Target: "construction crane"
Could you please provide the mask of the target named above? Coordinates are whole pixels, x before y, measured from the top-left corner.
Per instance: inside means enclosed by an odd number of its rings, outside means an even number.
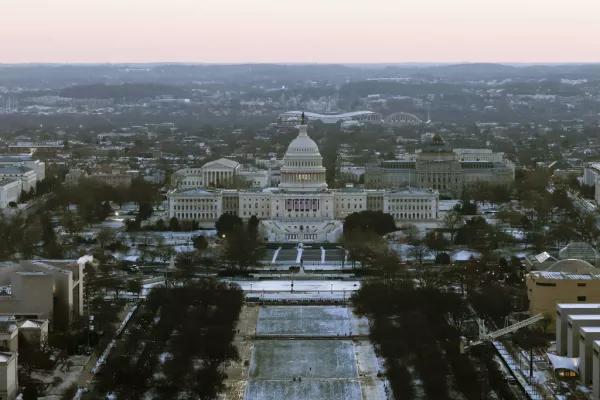
[[[461,337],[460,346],[460,350],[461,354],[467,353],[471,347],[479,345],[485,342],[492,341],[506,334],[514,332],[522,328],[533,324],[543,319],[544,318],[543,314],[537,314],[537,315],[498,330],[493,332],[487,332],[482,319],[477,319],[479,327],[479,340],[475,341],[468,341],[465,337]]]

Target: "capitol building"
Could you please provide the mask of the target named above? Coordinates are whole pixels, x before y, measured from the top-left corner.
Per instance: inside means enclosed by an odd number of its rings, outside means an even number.
[[[381,211],[392,215],[398,227],[406,223],[435,222],[438,218],[438,191],[434,189],[420,189],[407,187],[399,189],[367,190],[352,188],[329,190],[326,181],[326,170],[322,164],[322,158],[317,145],[307,134],[307,126],[303,121],[299,127],[299,134],[290,144],[284,156],[280,174],[280,184],[276,187],[269,187],[268,183],[247,189],[209,189],[235,180],[241,169],[239,164],[226,158],[211,162],[198,169],[183,169],[176,172],[176,179],[183,183],[167,194],[169,218],[175,217],[180,220],[197,221],[203,228],[212,228],[221,214],[234,214],[246,221],[254,214],[260,221],[260,232],[267,242],[320,242],[337,242],[341,237],[344,218],[352,213],[366,210]]]

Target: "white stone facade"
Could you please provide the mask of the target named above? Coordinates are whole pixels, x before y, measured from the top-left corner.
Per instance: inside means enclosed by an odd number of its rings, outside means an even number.
[[[17,202],[21,191],[21,183],[19,179],[13,178],[6,178],[0,180],[0,209],[7,208],[10,202]]]
[[[252,188],[240,190],[222,190],[186,189],[184,185],[168,193],[169,205],[169,218],[175,217],[181,220],[194,220],[204,227],[212,227],[222,213],[234,214],[247,221],[253,215],[262,221],[261,230],[267,241],[282,242],[329,242],[337,240],[342,233],[343,219],[353,213],[367,210],[389,212],[394,218],[398,226],[408,222],[435,221],[438,217],[438,191],[431,189],[363,190],[351,188],[335,190],[328,189],[325,180],[325,169],[322,165],[322,159],[317,144],[306,134],[306,125],[301,125],[298,137],[289,145],[281,172],[281,182],[277,188]]]
[[[39,160],[35,160],[30,156],[0,156],[0,167],[11,166],[13,167],[22,166],[30,168],[35,172],[37,181],[45,180],[45,163]]]
[[[27,192],[32,188],[36,189],[37,179],[36,174],[33,169],[23,166],[5,166],[0,168],[0,179],[9,178],[16,179],[21,182],[21,189]]]
[[[222,158],[208,163],[199,168],[186,168],[176,171],[171,178],[171,184],[174,189],[186,189],[205,187],[225,187],[232,183],[235,177],[241,169],[241,164],[228,159]]]

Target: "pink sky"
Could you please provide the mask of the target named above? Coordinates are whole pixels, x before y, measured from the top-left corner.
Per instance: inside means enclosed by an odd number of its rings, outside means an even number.
[[[303,0],[299,1],[281,0],[0,0],[2,20],[0,29],[0,63],[43,62],[315,62],[363,62],[600,62],[600,0]]]

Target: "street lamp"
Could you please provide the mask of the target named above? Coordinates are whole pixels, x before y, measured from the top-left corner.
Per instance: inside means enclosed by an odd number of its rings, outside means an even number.
[[[94,316],[92,315],[89,316],[88,330],[87,345],[89,351],[90,345],[90,335],[92,330],[94,330],[93,322],[94,320]]]
[[[333,292],[333,288],[332,290],[333,285],[331,282],[331,288],[330,289],[332,294]]]
[[[250,284],[251,288],[251,294],[253,290],[252,289],[252,283]]]

